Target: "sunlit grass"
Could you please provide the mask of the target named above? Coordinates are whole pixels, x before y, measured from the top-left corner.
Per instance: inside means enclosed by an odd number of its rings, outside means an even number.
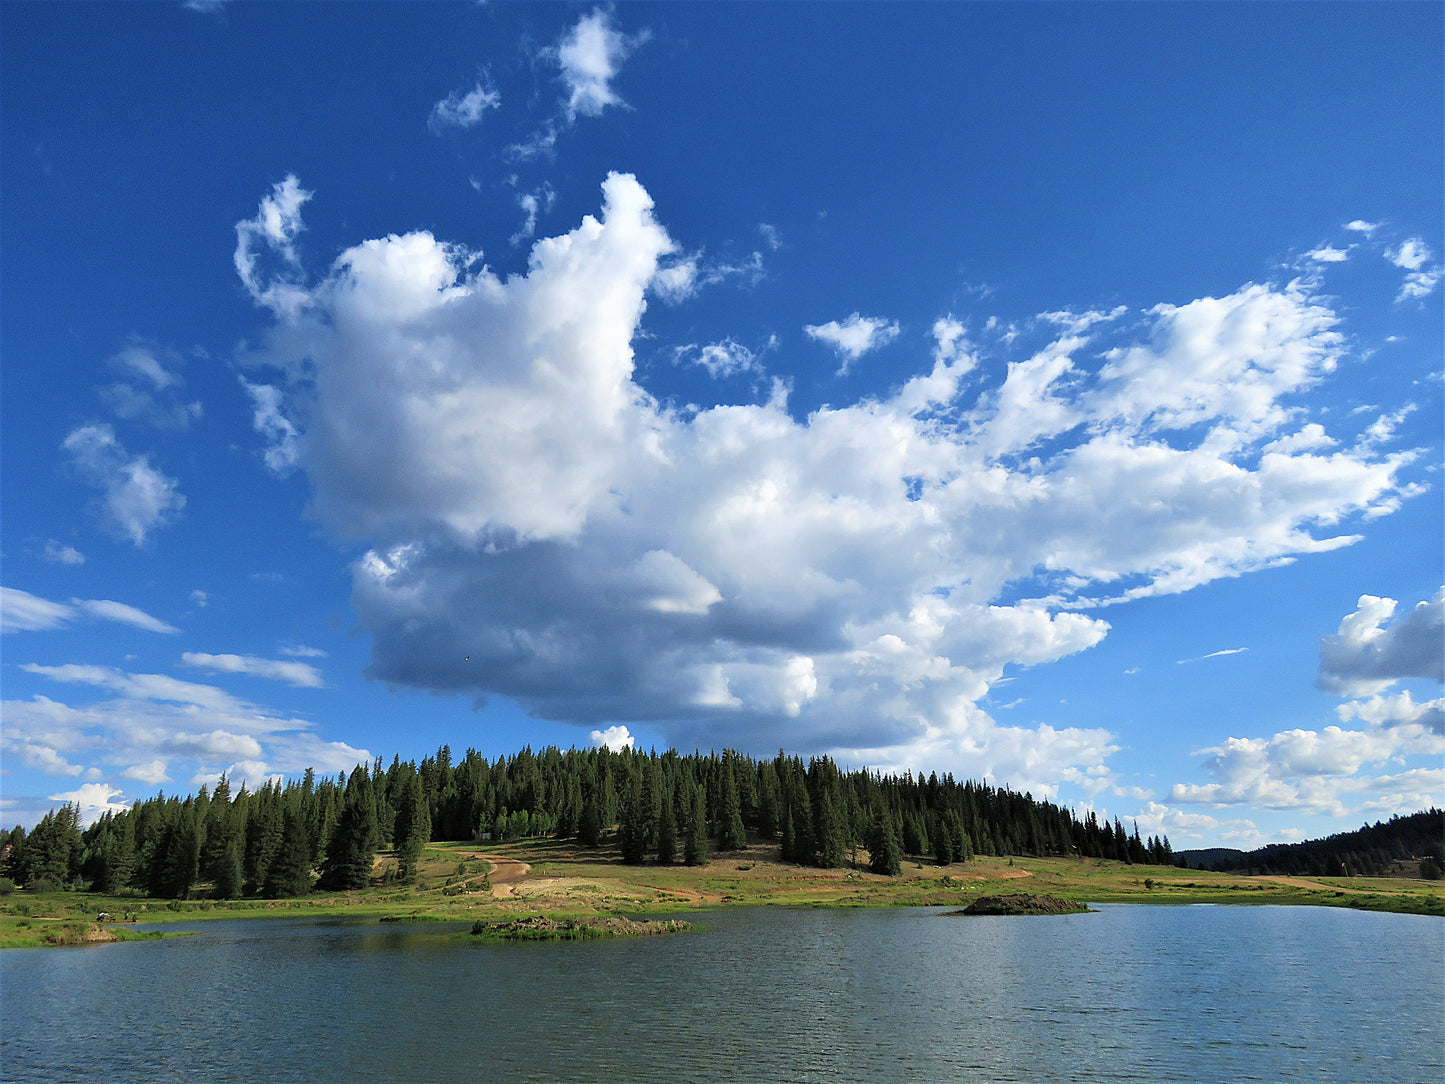
[[[1081,858],[983,857],[943,867],[918,858],[905,859],[900,877],[886,877],[866,872],[867,853],[849,857],[857,864],[828,871],[779,862],[777,844],[756,843],[741,851],[717,855],[704,867],[623,864],[615,847],[584,848],[573,841],[538,839],[501,843],[434,843],[424,851],[413,886],[384,882],[390,855],[378,855],[376,886],[363,891],[312,894],[303,898],[173,901],[72,892],[39,894],[16,892],[0,898],[0,947],[39,945],[58,930],[87,929],[102,911],[113,916],[102,928],[128,936],[131,919],[141,925],[208,918],[243,918],[301,914],[369,918],[501,921],[539,914],[579,919],[589,916],[663,914],[737,905],[860,907],[965,905],[979,896],[1023,892],[1053,895],[1080,903],[1315,905],[1445,916],[1445,883],[1405,878],[1290,878],[1200,871]],[[493,865],[482,854],[527,864],[526,874],[505,883],[492,884]]]

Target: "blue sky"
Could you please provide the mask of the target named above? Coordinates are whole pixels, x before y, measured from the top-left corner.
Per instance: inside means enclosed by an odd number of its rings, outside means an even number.
[[[97,812],[154,793],[435,751],[601,743],[819,753],[885,770],[948,770],[1130,819],[1184,847],[1312,838],[1441,802],[1442,787],[1442,19],[1439,5],[9,4],[2,6],[3,180],[3,726],[0,821],[29,824],[61,800]]]

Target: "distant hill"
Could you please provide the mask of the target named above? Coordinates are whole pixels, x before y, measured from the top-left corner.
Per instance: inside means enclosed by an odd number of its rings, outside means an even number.
[[[1359,830],[1294,844],[1275,844],[1247,852],[1226,848],[1211,848],[1176,852],[1176,858],[1187,862],[1189,867],[1305,876],[1438,876],[1445,865],[1445,811],[1435,808],[1415,814],[1391,817],[1389,821],[1363,825]]]
[[[1247,852],[1231,848],[1201,848],[1174,852],[1176,860],[1192,868],[1215,869],[1236,868],[1237,864],[1246,857]]]

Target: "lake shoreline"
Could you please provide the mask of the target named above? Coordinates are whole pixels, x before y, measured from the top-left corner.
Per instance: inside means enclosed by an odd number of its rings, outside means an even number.
[[[908,861],[897,878],[870,873],[864,868],[817,869],[778,862],[775,846],[756,844],[698,867],[624,864],[606,848],[588,849],[567,841],[534,840],[503,844],[435,843],[426,850],[416,886],[378,884],[369,890],[272,900],[254,898],[169,900],[102,896],[79,892],[36,894],[17,892],[0,898],[0,948],[38,945],[49,931],[95,920],[101,912],[133,918],[149,926],[217,918],[310,917],[341,920],[508,921],[536,915],[575,921],[612,915],[653,916],[740,905],[852,908],[931,906],[966,907],[979,897],[1023,892],[1052,895],[1074,904],[1129,903],[1169,906],[1197,904],[1317,906],[1445,917],[1445,883],[1402,878],[1311,879],[1230,874],[1072,857],[982,857],[944,867],[918,861]],[[390,855],[377,855],[378,881],[382,881]],[[127,923],[101,921],[101,929],[125,931]]]

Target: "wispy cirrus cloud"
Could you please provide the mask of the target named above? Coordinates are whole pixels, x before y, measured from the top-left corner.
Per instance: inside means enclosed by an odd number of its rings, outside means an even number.
[[[73,598],[67,603],[57,603],[12,587],[0,587],[0,614],[5,632],[53,630],[63,628],[84,616],[124,624],[146,631],[173,634],[182,631],[130,605],[110,600],[81,599]]]
[[[309,721],[272,711],[213,686],[154,673],[134,673],[108,666],[23,664],[21,670],[59,684],[101,690],[101,698],[67,702],[44,696],[3,702],[5,728],[0,734],[0,749],[47,774],[83,778],[107,787],[112,798],[121,796],[120,780],[151,786],[179,778],[196,787],[228,771],[234,784],[258,785],[274,775],[300,772],[309,767],[325,772],[344,771],[373,759],[367,750],[317,738]]]
[[[185,497],[179,491],[179,483],[152,466],[148,455],[131,455],[118,440],[112,427],[105,423],[81,426],[68,435],[60,447],[69,454],[72,468],[82,479],[101,490],[100,511],[103,523],[114,533],[138,546],[145,545],[153,531],[175,518],[185,506]]]
[[[749,373],[760,376],[764,373],[763,358],[767,353],[778,348],[778,341],[775,335],[761,349],[755,350],[730,338],[718,342],[702,344],[687,344],[674,348],[673,355],[677,363],[701,367],[715,380]]]
[[[162,429],[185,429],[202,416],[203,408],[199,401],[186,401],[182,395],[184,383],[178,371],[182,364],[180,354],[140,340],[134,340],[110,359],[109,365],[121,374],[122,379],[100,389],[102,397],[117,417],[129,421],[141,421]]]
[[[295,661],[273,660],[247,655],[187,652],[182,655],[181,662],[186,666],[211,672],[239,674],[280,681],[299,687],[321,688],[326,684],[319,671],[312,665]]]
[[[484,78],[479,80],[469,88],[453,90],[447,97],[435,103],[428,118],[428,127],[435,134],[440,134],[450,129],[467,130],[481,125],[487,111],[501,108],[501,95],[491,84],[489,79]]]
[[[51,539],[46,542],[42,554],[43,559],[50,563],[64,565],[78,566],[85,562],[85,555],[73,546]]]
[[[1240,654],[1248,652],[1249,648],[1230,648],[1212,652],[1198,657],[1176,660],[1176,663],[1181,665],[1203,661],[1209,659]]]
[[[1442,268],[1429,247],[1422,238],[1410,238],[1386,253],[1388,259],[1397,267],[1405,271],[1406,275],[1397,295],[1397,302],[1422,299],[1432,293],[1439,284],[1442,277]]]

